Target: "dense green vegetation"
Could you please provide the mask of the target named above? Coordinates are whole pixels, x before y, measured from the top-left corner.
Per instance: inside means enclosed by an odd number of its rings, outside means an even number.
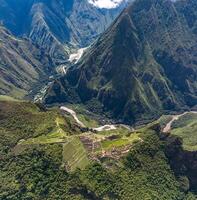
[[[115,130],[97,131],[91,128],[99,127],[99,122],[105,123],[105,117],[112,117],[116,121],[134,124],[148,122],[169,111],[184,110],[197,104],[197,76],[196,37],[197,30],[196,15],[197,5],[196,0],[171,1],[165,0],[137,0],[129,8],[125,10],[106,32],[86,51],[82,59],[74,66],[67,71],[65,77],[58,78],[50,84],[46,94],[45,103],[79,103],[79,105],[71,105],[77,112],[79,119],[88,127],[80,127],[72,117],[57,108],[46,108],[41,104],[18,100],[8,96],[0,96],[0,200],[63,200],[67,199],[80,200],[84,199],[97,200],[197,200],[197,134],[197,114],[186,114],[174,122],[171,134],[160,132],[172,116],[163,116],[158,120],[143,126],[136,126],[135,130],[122,125],[117,125]],[[24,24],[29,25],[30,31],[25,30],[17,11],[15,24],[24,28],[24,33],[29,32],[34,43],[26,39],[17,39],[4,28],[0,26],[0,73],[3,77],[0,81],[0,93],[10,95],[22,99],[36,82],[39,86],[39,81],[46,76],[50,75],[54,62],[58,65],[64,62],[70,47],[65,44],[65,48],[57,41],[73,41],[72,34],[68,34],[68,29],[72,32],[81,27],[72,28],[64,24],[65,18],[70,22],[70,16],[65,16],[64,11],[71,8],[64,8],[64,2],[47,4],[48,0],[34,7],[34,0],[25,12],[27,16],[32,15]],[[76,42],[82,45],[87,43],[81,41],[84,31],[75,37]],[[85,26],[87,35],[96,36],[91,27]],[[12,0],[6,4],[3,0],[4,9],[11,8]],[[80,23],[83,18],[79,8],[79,12],[76,24]],[[84,104],[90,110],[98,114],[93,114],[85,110],[80,103]],[[59,7],[61,16],[52,13]],[[99,17],[105,16],[104,9]],[[40,17],[39,24],[34,24],[38,18]],[[45,46],[45,53],[39,46]],[[99,117],[100,113],[104,113],[104,117]],[[73,4],[73,9],[79,4]],[[91,18],[92,14],[86,16]]]
[[[183,140],[183,145],[184,149],[191,151],[197,151],[197,118],[197,114],[195,114],[189,113],[191,114],[187,114],[179,118],[179,120],[178,120],[173,123],[173,128],[171,132],[172,135],[175,135],[179,137]]]
[[[123,199],[177,199],[181,198],[181,193],[178,188],[179,188],[174,176],[167,163],[164,155],[161,149],[161,144],[158,139],[157,136],[153,135],[152,130],[147,133],[145,144],[140,143],[134,147],[128,155],[123,161],[124,167],[121,168],[114,172],[107,171],[97,164],[95,164],[93,168],[89,167],[85,172],[85,180],[88,184],[89,187],[96,192],[97,196],[104,197]],[[155,146],[155,141],[159,142]]]
[[[155,125],[142,128],[133,133],[129,133],[125,130],[121,132],[122,129],[115,130],[114,134],[110,133],[102,133],[106,136],[120,134],[121,138],[110,141],[104,143],[105,147],[122,145],[125,141],[121,137],[136,138],[137,139],[133,144],[129,153],[118,160],[112,158],[106,157],[97,162],[90,162],[85,149],[78,138],[79,135],[83,135],[75,124],[70,124],[69,118],[63,117],[56,109],[48,110],[44,109],[41,105],[36,105],[29,102],[12,101],[8,101],[4,100],[0,101],[0,143],[1,147],[0,168],[0,199],[6,200],[11,199],[33,199],[100,199],[123,199],[136,200],[140,199],[163,200],[192,200],[197,198],[190,192],[187,196],[183,191],[181,182],[179,183],[169,165],[168,160],[164,152],[166,142],[159,139],[154,127]],[[71,172],[68,171],[68,162],[71,162]],[[97,137],[101,137],[101,132]],[[84,170],[77,169],[79,167]]]
[[[1,155],[0,160],[0,199],[37,199],[44,198],[51,199],[58,198],[59,194],[63,193],[64,198],[72,198],[72,194],[68,192],[69,188],[65,186],[66,182],[69,182],[69,177],[64,169],[62,158],[63,151],[62,144],[62,140],[65,139],[66,135],[77,134],[80,130],[69,122],[71,121],[61,116],[57,110],[47,110],[41,105],[36,105],[32,103],[19,101],[6,97],[1,97],[0,102],[0,151]],[[77,199],[77,195],[74,196],[73,199]],[[61,187],[57,185],[61,183]],[[58,192],[53,192],[58,190]]]

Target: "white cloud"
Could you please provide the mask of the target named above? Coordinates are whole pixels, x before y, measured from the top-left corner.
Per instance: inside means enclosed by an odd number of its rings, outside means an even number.
[[[87,1],[96,7],[101,8],[105,8],[110,9],[118,7],[124,0],[89,0]]]

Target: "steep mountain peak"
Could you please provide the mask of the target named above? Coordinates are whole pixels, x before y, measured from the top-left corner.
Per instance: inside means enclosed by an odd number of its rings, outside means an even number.
[[[20,0],[18,4],[13,0],[1,0],[0,11],[0,22],[16,36],[28,36],[35,43],[40,46],[45,48],[58,62],[61,58],[65,59],[67,55],[61,54],[59,59],[56,52],[64,51],[59,43],[65,46],[69,43],[82,47],[88,46],[92,42],[93,42],[98,35],[108,28],[110,24],[117,16],[127,4],[130,0],[84,0],[35,0],[37,1],[29,0],[24,1]],[[107,9],[112,7],[114,9]],[[105,7],[106,9],[100,9]],[[69,52],[63,52],[66,54]]]
[[[197,102],[196,83],[197,77],[196,38],[192,31],[189,27],[182,12],[179,11],[179,5],[169,0],[136,0],[130,7],[126,9],[112,25],[85,54],[79,63],[68,71],[66,77],[61,79],[52,86],[46,99],[47,104],[48,103],[69,101],[68,87],[73,89],[74,97],[87,104],[91,109],[101,104],[102,110],[114,117],[132,123],[144,119],[149,119],[153,117],[157,117],[164,112],[171,110],[176,110],[188,106],[194,106]],[[186,5],[191,1],[185,1]]]

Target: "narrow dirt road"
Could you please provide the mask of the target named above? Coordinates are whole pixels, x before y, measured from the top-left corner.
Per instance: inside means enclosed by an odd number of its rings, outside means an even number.
[[[99,132],[104,131],[116,130],[117,129],[115,125],[106,125],[96,128],[94,128],[92,129]]]
[[[80,121],[77,116],[76,112],[71,109],[68,108],[64,106],[63,106],[59,108],[61,109],[59,110],[62,110],[68,113],[69,114],[71,114],[75,120],[81,127],[85,127],[85,124],[84,126],[83,122]]]
[[[71,109],[64,106],[63,106],[59,108],[61,109],[59,110],[62,110],[71,115],[72,115],[76,122],[82,127],[86,127],[83,122],[80,121],[77,116],[76,112]],[[99,132],[104,131],[116,130],[118,128],[114,125],[106,125],[96,128],[91,128],[94,130]],[[90,128],[89,126],[88,128]]]
[[[163,129],[163,133],[167,133],[171,131],[172,126],[173,122],[177,121],[179,118],[189,113],[197,114],[197,111],[192,111],[188,112],[185,112],[181,114],[177,115],[172,115],[172,118],[166,125]],[[86,127],[83,122],[78,119],[76,112],[69,108],[64,106],[63,106],[59,108],[61,109],[59,110],[62,110],[71,115],[72,115],[72,116],[77,123],[82,127]],[[117,126],[112,124],[110,125],[111,124],[107,125],[106,125],[95,128],[91,128],[94,130],[98,132],[114,130],[118,129],[117,128]]]
[[[173,115],[171,121],[167,123],[163,130],[163,133],[169,133],[171,130],[173,122],[177,121],[179,118],[185,115],[190,113],[197,114],[197,111],[191,111],[189,112],[185,112],[179,115]]]

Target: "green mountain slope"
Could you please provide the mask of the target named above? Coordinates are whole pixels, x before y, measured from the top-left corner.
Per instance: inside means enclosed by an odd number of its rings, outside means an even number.
[[[49,56],[43,50],[38,48],[34,45],[27,39],[19,39],[13,36],[9,31],[4,28],[0,26],[0,85],[0,94],[4,94],[22,98],[28,93],[33,85],[40,81],[46,79],[50,75],[53,70],[54,65],[51,60]]]
[[[189,23],[186,11],[195,14],[193,9],[196,5],[196,1],[192,1],[193,5],[190,8],[190,0],[174,2],[167,0],[152,0],[148,1],[142,0],[137,0],[127,9],[122,14],[114,23],[98,40],[86,53],[78,64],[70,69],[66,76],[56,81],[48,91],[46,98],[46,103],[52,103],[70,101],[78,101],[86,104],[91,108],[100,108],[114,118],[123,120],[130,124],[140,120],[150,119],[158,116],[162,113],[171,110],[179,110],[196,105],[197,101],[197,62],[196,51],[197,45],[195,31],[195,17],[192,27]]]

